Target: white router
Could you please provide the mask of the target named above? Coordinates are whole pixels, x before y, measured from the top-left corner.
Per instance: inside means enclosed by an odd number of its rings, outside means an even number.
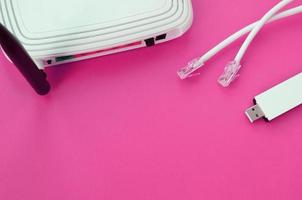
[[[46,67],[115,53],[147,46],[152,46],[178,37],[185,33],[192,24],[193,14],[190,0],[50,0],[0,0],[0,21],[7,33],[1,35],[1,45],[3,49],[12,62],[16,64],[19,69],[25,77],[36,90],[40,94],[46,94],[49,90],[38,88],[41,83],[35,79],[43,73],[43,78],[46,79],[42,70]],[[22,52],[28,55],[35,65],[36,70],[39,74],[28,73],[25,64],[22,60],[25,56],[21,56]],[[13,45],[4,38],[8,36],[13,44],[13,39],[19,40],[19,46],[15,44]],[[24,47],[23,51],[17,54],[15,50],[21,46]],[[33,64],[28,60],[27,64]],[[8,49],[7,44],[12,49]]]

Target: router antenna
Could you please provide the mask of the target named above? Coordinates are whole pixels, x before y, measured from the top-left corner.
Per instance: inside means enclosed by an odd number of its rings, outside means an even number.
[[[36,92],[40,95],[44,95],[48,94],[51,88],[50,85],[47,80],[47,76],[45,72],[44,71],[39,69],[32,59],[19,40],[5,27],[0,23],[0,44],[2,48],[6,54],[15,65],[24,77],[29,83]]]

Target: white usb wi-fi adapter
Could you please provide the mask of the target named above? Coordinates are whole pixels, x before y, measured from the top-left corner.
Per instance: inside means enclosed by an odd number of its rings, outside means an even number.
[[[268,121],[272,120],[293,109],[302,104],[302,73],[301,73],[282,83],[263,93],[255,97],[254,101],[255,105],[247,110],[246,114],[252,123],[253,122],[259,119],[263,118]]]

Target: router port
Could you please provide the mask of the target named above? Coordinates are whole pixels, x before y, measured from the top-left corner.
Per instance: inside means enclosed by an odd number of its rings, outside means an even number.
[[[167,34],[164,34],[160,35],[156,37],[156,41],[163,40],[165,40],[167,36]]]
[[[66,56],[56,57],[55,60],[57,62],[62,62],[68,60],[70,60],[74,58],[74,56],[70,55],[72,56]]]
[[[150,47],[155,45],[155,39],[153,38],[148,38],[150,39],[146,39],[145,42],[147,47]]]

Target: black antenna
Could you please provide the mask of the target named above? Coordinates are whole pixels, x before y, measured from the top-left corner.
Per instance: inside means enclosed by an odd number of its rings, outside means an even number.
[[[0,23],[0,44],[2,48],[6,54],[15,65],[32,87],[39,95],[46,95],[50,90],[50,85],[47,80],[46,77],[47,77],[46,73],[42,70],[38,69],[38,68],[28,53],[22,45],[20,41],[5,27]]]

